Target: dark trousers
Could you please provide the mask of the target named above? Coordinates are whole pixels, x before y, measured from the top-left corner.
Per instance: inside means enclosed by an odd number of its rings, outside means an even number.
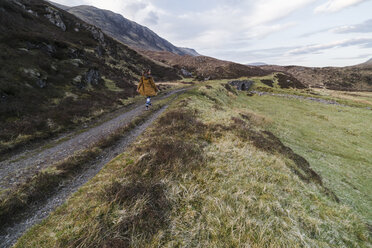
[[[149,96],[147,96],[146,99],[146,107],[148,107],[152,105],[151,101],[151,97]]]

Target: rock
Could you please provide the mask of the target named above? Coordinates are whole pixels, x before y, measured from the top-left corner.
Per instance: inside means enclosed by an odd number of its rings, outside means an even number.
[[[55,47],[52,45],[46,43],[42,43],[40,46],[40,49],[44,52],[50,54],[50,55],[55,53],[56,51]]]
[[[100,83],[101,79],[100,72],[96,69],[91,69],[93,68],[89,69],[87,73],[86,73],[84,77],[84,81],[88,84],[94,85],[98,85]]]
[[[105,45],[105,41],[103,32],[99,29],[97,27],[93,26],[84,25],[85,28],[90,31],[93,36],[94,39],[98,41],[102,44]]]
[[[182,67],[181,72],[184,77],[192,77],[192,73],[187,70],[183,68]]]
[[[45,9],[49,14],[44,15],[49,21],[55,25],[60,28],[64,31],[66,31],[66,26],[63,21],[60,15],[59,11],[51,7],[46,7],[46,9]]]
[[[23,71],[26,75],[32,78],[39,78],[41,74],[35,69],[30,68],[28,69],[24,68]]]
[[[71,59],[70,62],[71,64],[77,67],[79,67],[79,65],[83,65],[84,64],[82,60],[80,59]]]
[[[79,29],[78,28],[74,28],[75,33],[76,32],[79,32]]]
[[[80,89],[84,89],[86,87],[86,83],[84,82],[82,82],[82,77],[83,76],[79,75],[75,77],[72,82],[76,87]]]
[[[39,48],[41,48],[37,45],[27,41],[26,44],[28,50]]]
[[[6,93],[2,92],[0,94],[0,102],[6,102],[8,99],[8,95]]]
[[[38,17],[38,13],[33,11],[30,9],[28,10],[27,11],[27,12],[37,17]]]
[[[96,52],[98,56],[103,56],[105,53],[105,51],[103,47],[102,46],[98,46],[95,48],[95,52]]]
[[[68,47],[69,53],[70,58],[75,58],[75,59],[80,57],[84,54],[83,53],[81,50],[73,48],[70,47],[69,49]]]
[[[36,82],[38,86],[42,89],[46,87],[47,85],[47,84],[46,80],[38,78]]]
[[[57,71],[58,70],[55,64],[52,64],[51,67],[52,70]]]
[[[17,0],[12,0],[13,3],[24,9],[26,9],[25,5],[24,5]]]
[[[254,83],[254,81],[246,80],[233,80],[235,81],[230,81],[229,84],[236,87],[237,90],[243,91],[247,91],[251,88]]]
[[[82,79],[82,77],[83,76],[79,75],[74,78],[73,79],[73,83],[76,84],[81,83]]]

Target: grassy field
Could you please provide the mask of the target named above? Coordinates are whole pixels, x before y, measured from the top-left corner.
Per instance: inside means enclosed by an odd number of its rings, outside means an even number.
[[[268,117],[273,121],[269,129],[273,132],[287,145],[306,158],[312,166],[324,179],[325,184],[333,190],[343,203],[347,203],[364,216],[365,220],[372,224],[372,198],[370,192],[372,185],[372,125],[372,113],[370,109],[328,105],[309,101],[283,98],[272,96],[255,96],[247,99],[250,110]],[[360,102],[358,98],[353,101]]]
[[[211,81],[183,95],[128,150],[106,165],[103,170],[47,219],[24,235],[15,247],[226,247],[371,247],[371,239],[366,222],[371,222],[371,204],[367,191],[370,187],[371,132],[369,124],[371,120],[370,112],[361,108],[339,107],[312,102],[268,96],[249,96],[244,92],[237,92],[222,81]]]

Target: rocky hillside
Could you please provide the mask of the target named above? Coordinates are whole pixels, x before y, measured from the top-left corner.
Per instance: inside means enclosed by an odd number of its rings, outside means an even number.
[[[123,100],[135,94],[135,84],[143,68],[151,66],[154,74],[158,80],[171,80],[179,78],[176,70],[156,63],[124,45],[107,36],[99,29],[82,21],[73,15],[46,2],[38,0],[1,0],[0,6],[0,152],[36,138],[41,138],[62,130],[75,124],[83,122],[105,111],[119,106]]]
[[[272,70],[261,69],[261,68],[254,66],[249,66],[236,63],[228,61],[219,60],[211,57],[203,56],[198,56],[196,57],[188,55],[182,56],[168,52],[143,51],[145,54],[151,58],[158,61],[173,67],[181,69],[184,73],[184,76],[192,76],[196,77],[201,80],[206,79],[229,79],[241,77],[246,76],[262,76],[270,74]]]
[[[357,91],[372,91],[372,61],[370,60],[365,63],[358,65],[354,66],[342,67],[312,67],[290,66],[262,66],[259,68],[278,71],[285,72],[291,75],[296,78],[301,82],[311,87],[317,87],[330,89],[334,90]]]
[[[127,45],[136,49],[143,50],[162,51],[166,51],[181,55],[189,55],[196,56],[200,55],[194,50],[189,48],[181,48],[175,46],[166,40],[160,37],[150,29],[144,26],[138,24],[125,18],[121,15],[108,10],[101,9],[91,6],[82,5],[74,7],[68,8],[66,10],[86,22],[101,28],[103,32]]]

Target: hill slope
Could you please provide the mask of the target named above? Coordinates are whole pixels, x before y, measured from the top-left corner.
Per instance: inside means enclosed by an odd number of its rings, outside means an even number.
[[[102,29],[102,31],[127,45],[137,49],[144,50],[167,51],[181,55],[187,55],[198,56],[199,54],[195,50],[187,48],[180,48],[175,46],[166,40],[160,37],[148,28],[138,24],[125,18],[121,15],[108,10],[101,9],[91,6],[83,5],[69,8],[66,10],[83,20]]]
[[[169,67],[162,66],[139,54],[135,51],[105,35],[101,30],[80,20],[74,16],[43,1],[29,0],[5,0],[0,2],[0,123],[0,152],[37,137],[45,137],[75,124],[83,122],[121,104],[121,100],[125,99],[136,94],[133,82],[137,81],[144,67],[151,66],[154,73],[158,79],[169,80],[178,78],[177,72]]]
[[[367,91],[372,91],[372,62],[367,62],[362,64],[354,66],[342,67],[326,67],[322,68],[316,67],[288,66],[270,66],[272,65],[264,66],[259,67],[263,69],[274,70],[284,72],[290,74],[306,85],[313,87],[318,87],[330,89],[335,90],[358,91],[362,90]]]
[[[203,56],[197,56],[197,57],[186,55],[182,56],[168,52],[141,51],[146,55],[153,59],[171,66],[182,69],[183,68],[193,73],[193,75],[201,79],[207,78],[212,79],[235,78],[247,76],[261,76],[270,74],[273,71],[269,70],[265,70],[255,66],[249,66],[236,63],[228,61],[219,60],[211,57]]]

